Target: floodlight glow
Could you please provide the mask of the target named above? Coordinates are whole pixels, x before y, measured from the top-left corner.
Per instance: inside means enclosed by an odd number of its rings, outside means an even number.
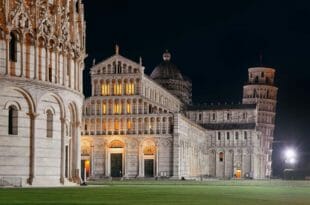
[[[296,154],[295,150],[291,149],[287,149],[285,152],[285,158],[287,159],[291,159],[296,157]]]
[[[294,158],[290,158],[288,161],[289,164],[295,164],[296,163],[296,159]]]

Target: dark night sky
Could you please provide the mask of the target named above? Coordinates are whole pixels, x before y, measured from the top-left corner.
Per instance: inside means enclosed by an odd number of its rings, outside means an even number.
[[[293,143],[301,153],[310,152],[309,122],[310,110],[309,84],[310,76],[310,1],[276,1],[267,0],[253,1],[249,0],[207,1],[165,1],[159,0],[153,1],[107,0],[84,0],[87,26],[87,51],[88,55],[84,77],[85,96],[89,96],[90,89],[89,76],[89,68],[94,57],[98,62],[114,54],[114,45],[119,43],[121,55],[137,61],[139,56],[143,56],[143,63],[148,74],[161,62],[163,50],[168,49],[172,54],[172,61],[177,65],[183,73],[191,78],[193,83],[193,102],[237,103],[241,101],[242,95],[242,87],[247,78],[247,67],[259,66],[259,54],[263,53],[263,66],[274,67],[276,71],[277,84],[279,88],[275,139],[282,141],[274,146],[274,159],[279,159],[281,149],[285,146],[282,142]],[[274,160],[275,174],[279,173],[280,163]]]

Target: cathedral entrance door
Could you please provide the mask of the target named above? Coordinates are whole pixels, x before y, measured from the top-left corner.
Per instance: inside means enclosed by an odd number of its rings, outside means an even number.
[[[154,177],[154,159],[145,159],[144,162],[144,176],[147,177]]]
[[[237,179],[241,178],[241,171],[242,170],[238,169],[237,168],[236,173],[235,175]]]
[[[112,153],[111,156],[111,177],[122,177],[122,154],[120,153]]]

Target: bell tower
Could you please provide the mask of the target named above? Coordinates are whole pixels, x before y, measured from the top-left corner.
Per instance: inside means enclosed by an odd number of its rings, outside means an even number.
[[[265,176],[271,176],[272,152],[272,145],[274,136],[275,120],[276,111],[277,95],[278,88],[274,84],[275,73],[275,69],[271,68],[263,67],[253,67],[248,69],[248,80],[247,84],[243,88],[243,104],[257,104],[257,127],[258,131],[261,131],[262,135],[261,141],[263,146],[264,154],[262,161],[263,166],[265,166]]]

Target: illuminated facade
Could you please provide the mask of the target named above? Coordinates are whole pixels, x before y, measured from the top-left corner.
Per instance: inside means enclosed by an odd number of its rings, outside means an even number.
[[[268,174],[266,170],[268,166],[265,139],[266,135],[259,125],[258,116],[260,116],[259,104],[253,101],[247,101],[240,105],[231,105],[203,106],[191,105],[191,82],[183,76],[176,66],[171,63],[171,54],[166,51],[163,55],[164,62],[154,69],[150,77],[145,74],[143,65],[132,61],[120,55],[117,47],[115,55],[95,65],[91,69],[92,95],[84,101],[82,128],[82,139],[81,143],[83,175],[91,178],[120,177],[128,178],[151,177],[163,177],[179,179],[184,178],[210,177],[227,178],[265,178]],[[249,93],[253,86],[258,89],[262,84],[257,85],[253,83],[251,88],[245,87],[245,92]],[[245,94],[245,99],[249,96]]]
[[[82,115],[83,96],[82,83],[82,73],[84,68],[85,48],[85,33],[83,4],[77,0],[59,0],[55,1],[39,0],[0,0],[0,111],[0,186],[46,186],[75,185],[80,183],[80,123]]]

